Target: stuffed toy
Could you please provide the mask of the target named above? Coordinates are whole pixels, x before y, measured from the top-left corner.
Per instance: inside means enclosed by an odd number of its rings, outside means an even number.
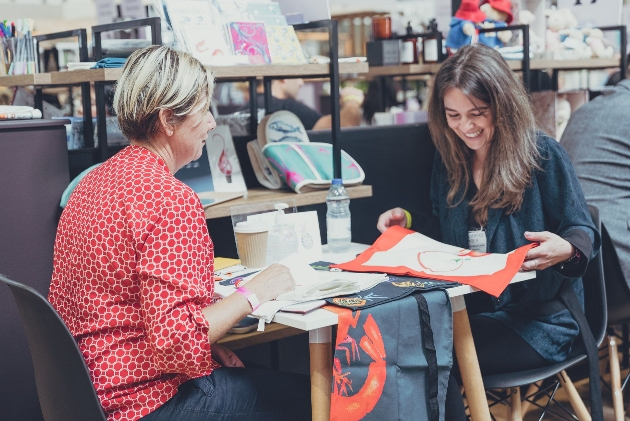
[[[546,45],[546,50],[552,54],[554,59],[561,59],[565,47],[562,43],[561,36],[566,36],[571,28],[577,28],[577,20],[569,9],[548,9],[544,11],[547,18]]]
[[[544,39],[532,30],[532,24],[535,20],[535,15],[531,12],[527,10],[519,10],[518,20],[519,24],[524,25],[530,25],[529,34],[529,42],[530,52],[534,54],[540,54],[544,53],[545,46]],[[522,38],[520,43],[522,44]]]
[[[583,28],[582,33],[586,36],[585,41],[591,50],[594,57],[603,58],[612,58],[614,54],[614,48],[610,45],[606,45],[603,33],[600,29],[596,28]]]
[[[560,140],[565,129],[571,116],[571,111],[572,113],[570,102],[563,96],[559,96],[556,100],[556,136],[556,140]]]
[[[477,33],[475,25],[480,23],[486,20],[486,15],[479,10],[478,0],[462,0],[462,1],[454,17],[451,19],[450,28],[446,41],[446,46],[450,54],[454,53],[463,46],[471,44],[473,36]]]
[[[512,22],[513,18],[511,10],[511,4],[510,0],[481,0],[480,10],[486,15],[486,20],[478,24],[482,28],[499,28],[508,26]],[[511,31],[503,31],[499,32],[491,32],[479,34],[479,42],[493,48],[502,48],[503,44],[509,42],[512,36]]]

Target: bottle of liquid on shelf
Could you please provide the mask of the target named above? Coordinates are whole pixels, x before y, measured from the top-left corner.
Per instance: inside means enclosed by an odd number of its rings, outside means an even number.
[[[406,30],[406,36],[402,40],[401,45],[401,49],[400,60],[402,64],[411,64],[418,63],[418,59],[417,42],[418,39],[416,35],[414,35],[412,26],[409,21]]]
[[[275,218],[275,224],[269,234],[269,243],[271,247],[271,263],[277,262],[292,254],[297,253],[298,249],[298,239],[292,227],[287,222],[284,212],[288,205],[284,203],[277,203],[274,206],[277,211]]]
[[[326,197],[327,211],[326,218],[327,232],[328,250],[335,253],[348,251],[351,241],[351,217],[349,208],[350,200],[349,196],[343,185],[342,179],[333,179],[332,184]]]

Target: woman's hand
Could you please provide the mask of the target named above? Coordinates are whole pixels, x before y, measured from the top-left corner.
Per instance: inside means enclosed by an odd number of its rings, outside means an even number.
[[[387,211],[379,216],[377,224],[377,229],[382,233],[390,227],[395,226],[399,226],[405,228],[407,224],[407,218],[405,213],[402,208],[398,207]]]
[[[211,345],[212,355],[215,360],[225,367],[244,367],[243,362],[230,350],[215,343]]]
[[[532,248],[527,254],[524,262],[521,268],[522,271],[539,270],[543,270],[558,263],[564,262],[572,256],[574,252],[574,247],[567,241],[557,235],[547,231],[541,232],[525,232],[525,238],[530,241],[540,243],[537,247]]]
[[[285,266],[276,263],[269,266],[268,268],[261,272],[245,284],[246,288],[255,293],[261,304],[274,299],[280,294],[291,291],[295,288],[295,282],[288,268]]]

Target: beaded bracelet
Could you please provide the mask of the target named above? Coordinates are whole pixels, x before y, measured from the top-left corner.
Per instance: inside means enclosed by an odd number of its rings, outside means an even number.
[[[581,254],[578,248],[574,247],[575,250],[572,256],[563,262],[562,262],[560,266],[560,270],[563,270],[566,264],[573,263],[571,264],[576,264],[580,261],[581,255]]]

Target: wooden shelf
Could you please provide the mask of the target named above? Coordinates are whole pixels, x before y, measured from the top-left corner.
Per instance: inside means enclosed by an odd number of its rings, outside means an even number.
[[[218,340],[217,343],[222,345],[231,350],[235,350],[247,347],[304,333],[306,331],[277,323],[272,323],[265,326],[265,331],[261,332],[255,331],[242,334],[227,334]]]
[[[0,77],[0,86],[58,85],[65,85],[89,82],[117,81],[122,73],[122,68],[117,69],[95,69],[60,72],[42,73],[31,75],[9,76]],[[212,69],[216,79],[225,81],[233,79],[240,79],[249,77],[308,76],[324,76],[329,74],[329,64],[307,64],[305,65],[252,65],[216,67]],[[365,63],[339,63],[339,74],[358,73],[368,73],[369,65]]]
[[[558,70],[564,70],[599,69],[619,67],[620,65],[620,59],[616,58],[609,59],[595,58],[582,60],[561,60],[539,59],[531,60],[530,67],[533,70],[545,70],[549,69]]]
[[[440,62],[431,64],[408,64],[388,66],[373,66],[369,67],[368,76],[372,77],[377,76],[387,76],[408,75],[431,74],[436,73],[441,66]]]
[[[298,194],[290,190],[273,190],[260,188],[249,190],[247,196],[208,207],[205,210],[206,219],[212,219],[230,216],[230,207],[234,206],[247,205],[269,202],[279,202],[287,200],[296,200],[296,206],[304,206],[325,203],[328,190],[326,189]],[[372,186],[368,185],[361,185],[359,186],[346,188],[351,199],[372,197]]]
[[[601,69],[619,67],[620,63],[619,58],[608,59],[595,58],[583,60],[564,60],[534,59],[530,61],[530,70],[558,70]],[[422,75],[431,74],[435,74],[441,66],[441,63],[433,64],[417,64],[390,66],[370,66],[367,77],[388,76]],[[513,70],[518,71],[522,70],[522,62],[519,60],[507,60],[508,66]]]

